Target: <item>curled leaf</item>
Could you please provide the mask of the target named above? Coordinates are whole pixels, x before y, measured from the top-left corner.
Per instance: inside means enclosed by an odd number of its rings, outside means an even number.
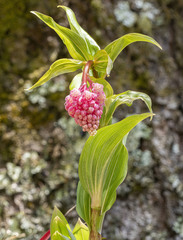
[[[133,101],[141,99],[146,105],[151,113],[152,113],[152,104],[151,99],[147,94],[140,92],[130,91],[130,90],[120,94],[114,95],[106,99],[106,108],[102,117],[100,121],[100,127],[102,127],[108,125],[117,107],[122,104],[126,104],[127,106],[131,106],[133,103]]]
[[[112,60],[114,62],[117,57],[124,48],[130,44],[134,42],[143,41],[143,42],[147,42],[151,43],[155,45],[161,49],[163,48],[152,38],[146,35],[141,34],[137,33],[129,33],[119,38],[112,42],[107,46],[106,46],[105,50],[108,54]]]
[[[101,50],[97,51],[97,52],[94,57],[94,66],[93,66],[96,71],[98,72],[101,77],[105,77],[107,75],[108,77],[112,69],[113,65],[112,61],[109,56],[105,50]]]
[[[83,64],[82,61],[77,60],[73,59],[62,59],[55,61],[51,66],[49,70],[30,88],[25,90],[31,90],[37,87],[42,85],[51,79],[59,75],[66,73],[73,72],[81,68],[82,68]]]

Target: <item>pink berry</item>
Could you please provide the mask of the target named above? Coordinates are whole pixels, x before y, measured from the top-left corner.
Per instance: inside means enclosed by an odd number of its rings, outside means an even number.
[[[85,116],[86,115],[86,111],[84,110],[82,110],[81,113],[82,116]]]
[[[95,110],[94,109],[93,107],[89,107],[88,110],[89,113],[91,113]]]
[[[70,93],[65,99],[65,108],[68,112],[71,117],[74,117],[76,124],[80,125],[82,127],[83,131],[87,131],[92,136],[96,134],[96,129],[98,129],[99,125],[99,119],[100,119],[103,112],[103,108],[105,101],[105,94],[103,91],[103,85],[96,83],[94,83],[90,84],[90,88],[88,88],[86,84],[82,84],[80,88],[78,89],[73,89]]]

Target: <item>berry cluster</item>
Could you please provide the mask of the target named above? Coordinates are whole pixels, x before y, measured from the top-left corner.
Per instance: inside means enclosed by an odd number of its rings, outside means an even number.
[[[97,130],[99,126],[99,121],[103,112],[103,107],[105,102],[105,98],[106,98],[105,94],[103,91],[103,85],[96,83],[91,82],[89,89],[86,84],[87,83],[82,84],[80,88],[78,89],[73,89],[70,93],[65,99],[66,100],[65,104],[65,108],[68,112],[70,116],[74,118],[76,123],[82,127],[83,131],[87,131],[91,135],[95,135]]]

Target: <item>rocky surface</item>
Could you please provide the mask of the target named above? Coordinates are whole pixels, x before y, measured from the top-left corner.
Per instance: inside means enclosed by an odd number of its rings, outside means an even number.
[[[58,77],[47,84],[31,92],[23,92],[27,88],[41,76],[56,59],[68,57],[67,51],[63,44],[53,31],[28,12],[32,10],[36,10],[52,16],[57,22],[68,27],[64,11],[55,7],[59,4],[67,5],[75,11],[80,23],[98,42],[103,48],[111,41],[129,32],[140,32],[154,37],[163,46],[163,51],[147,43],[138,43],[130,45],[117,59],[109,80],[117,93],[130,89],[145,92],[150,95],[153,101],[153,108],[156,115],[152,122],[147,121],[138,125],[129,136],[128,147],[130,155],[128,176],[125,181],[118,189],[118,197],[116,202],[105,218],[103,234],[107,239],[120,240],[183,240],[183,93],[183,47],[182,43],[183,29],[183,0],[169,0],[139,0],[135,1],[89,0],[83,1],[71,0],[59,2],[55,0],[45,1],[9,1],[1,0],[0,5],[0,56],[0,164],[0,239],[24,239],[28,240],[39,239],[43,232],[48,229],[53,207],[57,205],[64,213],[75,204],[78,178],[77,171],[79,156],[87,137],[67,114],[64,109],[64,99],[68,92],[69,82],[74,75],[70,74]],[[135,102],[132,107],[121,106],[115,114],[115,119],[120,120],[128,114],[138,113],[148,111],[141,102]],[[77,217],[76,211],[72,211],[68,216],[69,221],[74,225]]]

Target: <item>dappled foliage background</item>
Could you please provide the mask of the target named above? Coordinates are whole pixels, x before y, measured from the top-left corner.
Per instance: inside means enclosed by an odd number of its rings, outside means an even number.
[[[130,154],[128,175],[125,181],[118,189],[118,197],[116,202],[105,218],[103,236],[112,240],[179,240],[183,239],[183,106],[183,46],[182,42],[183,34],[183,0],[127,0],[66,0],[61,1],[53,0],[46,1],[28,0],[21,1],[17,0],[12,1],[0,0],[0,138],[0,239],[24,239],[28,240],[39,239],[48,228],[54,204],[64,213],[76,203],[76,190],[78,179],[77,171],[79,156],[87,137],[67,114],[64,109],[64,99],[68,92],[68,86],[74,74],[70,74],[58,77],[32,92],[25,92],[24,89],[32,85],[48,69],[52,62],[57,59],[69,56],[65,46],[55,33],[29,12],[35,10],[51,16],[60,24],[68,27],[65,12],[55,7],[60,4],[71,7],[75,12],[79,22],[95,39],[104,48],[108,43],[129,32],[138,32],[152,36],[163,46],[163,52],[151,44],[143,43],[135,43],[126,48],[116,61],[111,75],[108,79],[117,93],[130,89],[144,92],[150,95],[153,101],[155,116],[152,122],[147,121],[138,125],[129,136],[128,147]],[[137,102],[130,108],[123,106],[119,108],[115,115],[115,121],[122,119],[128,114],[148,111],[141,102]],[[76,222],[77,214],[74,209],[67,217],[72,224]]]

